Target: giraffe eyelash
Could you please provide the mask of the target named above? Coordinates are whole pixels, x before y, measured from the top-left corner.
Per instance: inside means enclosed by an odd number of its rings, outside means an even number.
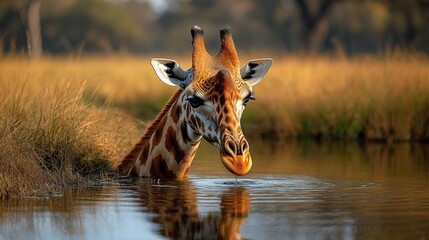
[[[190,103],[191,107],[196,108],[197,108],[202,105],[204,105],[204,100],[198,97],[194,96],[190,97],[189,97],[185,100],[188,101]]]
[[[256,100],[256,99],[251,92],[249,95],[245,97],[243,101],[243,105],[246,106],[248,104],[249,100]]]

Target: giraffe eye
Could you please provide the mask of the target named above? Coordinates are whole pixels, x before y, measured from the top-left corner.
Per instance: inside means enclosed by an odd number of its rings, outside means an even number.
[[[190,104],[193,108],[197,108],[202,105],[204,104],[204,100],[198,97],[192,96],[194,97],[190,97],[186,99]]]
[[[246,106],[248,104],[249,100],[255,100],[256,98],[252,95],[250,95],[243,100],[243,105]]]
[[[247,106],[248,103],[250,99],[244,99],[243,101],[243,105],[246,106]]]

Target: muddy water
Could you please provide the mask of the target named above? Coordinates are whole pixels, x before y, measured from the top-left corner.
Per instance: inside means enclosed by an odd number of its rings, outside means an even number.
[[[354,145],[305,143],[277,145],[254,142],[252,148],[254,163],[252,174],[236,179],[225,170],[215,149],[204,144],[191,169],[189,178],[185,181],[140,179],[113,183],[106,183],[86,189],[67,191],[57,196],[9,200],[0,203],[0,240],[5,239],[234,239],[238,238],[251,239],[429,239],[429,146],[404,144],[391,146],[376,144],[361,146]]]

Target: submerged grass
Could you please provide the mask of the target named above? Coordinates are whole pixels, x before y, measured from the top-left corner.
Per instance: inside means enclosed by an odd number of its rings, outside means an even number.
[[[47,58],[37,62],[30,62],[20,59],[0,59],[0,196],[5,197],[51,191],[53,186],[64,186],[76,183],[83,183],[92,177],[114,172],[114,167],[139,138],[144,125],[134,119],[148,120],[154,117],[175,89],[161,83],[151,69],[148,58],[115,57],[111,58],[85,58],[78,60],[67,58]],[[256,101],[250,103],[243,116],[242,122],[246,135],[255,137],[289,139],[305,138],[349,140],[359,139],[383,141],[429,141],[429,59],[422,55],[401,53],[380,57],[362,57],[350,59],[322,57],[274,57],[274,63],[265,80],[255,87]],[[190,66],[190,61],[178,58],[184,69]],[[243,63],[248,59],[242,57]]]

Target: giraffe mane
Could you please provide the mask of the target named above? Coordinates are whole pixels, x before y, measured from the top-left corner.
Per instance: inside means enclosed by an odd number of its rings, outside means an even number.
[[[171,107],[177,100],[180,95],[183,91],[183,89],[178,89],[174,94],[167,102],[164,106],[161,111],[152,122],[146,129],[143,136],[140,140],[134,147],[128,155],[126,155],[117,168],[120,172],[129,174],[132,169],[135,162],[136,158],[138,158],[143,148],[147,143],[151,136],[154,132],[162,119],[167,113]]]

